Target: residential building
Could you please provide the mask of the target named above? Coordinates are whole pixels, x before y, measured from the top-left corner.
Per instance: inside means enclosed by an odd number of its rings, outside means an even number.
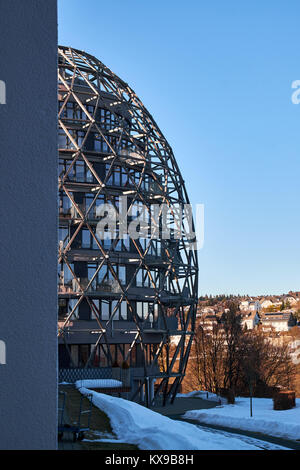
[[[265,313],[261,319],[262,326],[266,330],[274,328],[273,329],[278,332],[288,331],[292,327],[296,325],[295,319],[290,311],[286,312],[282,312],[278,311],[278,312]]]
[[[243,315],[242,314],[242,318],[241,323],[244,328],[250,329],[254,329],[258,324],[260,320],[260,318],[256,310],[254,311],[252,311]]]
[[[110,378],[113,365],[127,364],[131,375],[130,399],[143,401],[145,394],[152,404],[163,390],[163,400],[173,400],[183,378],[193,335],[198,297],[198,268],[197,253],[192,245],[187,246],[187,239],[175,237],[173,229],[168,238],[146,231],[151,218],[151,208],[162,203],[184,207],[189,202],[184,183],[171,148],[151,116],[132,89],[96,58],[82,51],[62,46],[58,49],[59,64],[59,195],[60,199],[59,220],[59,265],[58,269],[59,289],[59,380],[71,382],[79,378]],[[119,214],[123,208],[121,221],[125,220],[126,233],[120,233],[119,225],[106,225],[102,235],[99,225],[104,207]],[[128,234],[128,225],[143,212],[146,227],[135,239]],[[173,212],[164,223],[164,228],[173,227],[178,223]],[[169,348],[173,335],[181,338],[176,347]],[[174,356],[180,358],[179,365],[173,360]],[[163,371],[160,365],[162,361],[166,364]],[[126,208],[122,207],[126,197]],[[163,225],[161,217],[158,226]]]

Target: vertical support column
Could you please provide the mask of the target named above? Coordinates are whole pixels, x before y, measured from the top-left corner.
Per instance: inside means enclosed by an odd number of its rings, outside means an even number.
[[[150,406],[152,406],[152,404],[154,397],[154,386],[156,379],[150,378],[149,394],[149,398]]]
[[[0,194],[1,198],[0,253],[1,274],[0,293],[0,342],[5,345],[6,358],[0,358],[0,449],[56,449],[57,373],[57,156],[57,11],[56,0],[0,0],[0,24],[1,38],[0,79],[5,85],[5,100],[0,99],[0,169],[1,179]]]
[[[145,391],[144,389],[145,385],[142,385],[140,391],[140,402],[143,403],[144,403],[145,399]]]

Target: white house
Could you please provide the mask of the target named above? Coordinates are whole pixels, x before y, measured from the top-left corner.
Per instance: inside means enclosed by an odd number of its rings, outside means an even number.
[[[258,312],[261,311],[262,307],[259,301],[255,300],[248,300],[250,301],[245,301],[241,302],[239,306],[241,311],[243,312],[248,311],[254,311]]]
[[[288,303],[287,302],[292,306],[296,304],[298,300],[291,296],[288,296],[284,298],[284,303]]]
[[[262,319],[261,320],[264,329],[274,328],[277,332],[287,331],[296,324],[296,322],[291,312],[273,312],[271,313],[266,313]]]
[[[248,300],[246,301],[244,301],[240,302],[239,307],[241,311],[245,311],[249,309],[249,305],[250,301]]]
[[[256,309],[255,311],[251,311],[250,313],[244,315],[241,321],[242,326],[247,328],[248,329],[253,329],[259,323],[260,319],[259,314],[258,316]]]
[[[291,357],[293,363],[298,364],[300,363],[300,340],[295,340],[289,344],[290,351]]]
[[[273,305],[273,302],[269,300],[265,300],[261,303],[261,307],[264,308],[264,309],[269,307]]]
[[[260,302],[256,300],[257,301],[251,301],[249,304],[249,310],[255,312],[260,312],[262,308]]]

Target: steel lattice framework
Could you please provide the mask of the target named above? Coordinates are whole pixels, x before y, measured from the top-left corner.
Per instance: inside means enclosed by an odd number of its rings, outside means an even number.
[[[130,220],[143,209],[147,225],[153,217],[152,204],[166,204],[171,209],[165,223],[174,228],[174,207],[189,203],[184,183],[171,148],[150,114],[131,88],[95,57],[76,49],[60,46],[58,74],[59,86],[59,155],[60,161],[59,184],[60,206],[59,285],[59,325],[60,367],[83,368],[111,367],[115,361],[128,361],[136,385],[131,390],[131,399],[136,400],[141,390],[145,390],[147,403],[152,403],[163,393],[164,403],[169,399],[173,400],[184,375],[193,336],[197,301],[198,267],[196,250],[188,245],[186,237],[165,239],[156,238],[154,233],[135,239],[124,237],[120,240],[111,235],[102,241],[97,235],[97,208],[105,202],[120,210],[120,195],[128,198],[127,215]],[[154,382],[153,393],[149,391]]]

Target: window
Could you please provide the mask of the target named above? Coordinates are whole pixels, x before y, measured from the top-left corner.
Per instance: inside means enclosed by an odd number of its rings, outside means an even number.
[[[67,137],[63,129],[59,129],[58,140],[59,149],[60,148],[65,148],[67,145]]]
[[[84,162],[80,161],[78,161],[75,163],[76,167],[76,181],[81,182],[85,181],[84,180],[84,175],[85,171],[84,166]]]
[[[119,310],[118,312],[119,308],[118,301],[113,300],[111,303],[111,315],[112,315],[114,320],[118,320],[119,318]],[[118,308],[117,306],[118,304]]]
[[[113,171],[108,178],[107,181],[108,186],[113,184]],[[106,174],[106,178],[108,174],[109,173],[111,165],[110,164],[106,164],[105,166]]]
[[[124,234],[125,238],[124,238],[120,240],[121,244],[121,251],[129,251],[130,249],[130,239],[128,234]]]
[[[88,182],[92,182],[94,181],[94,177],[90,169],[88,168],[90,167],[86,167],[86,181]]]
[[[136,286],[139,287],[153,287],[153,285],[152,280],[155,284],[156,279],[155,275],[156,275],[155,271],[150,270],[150,271],[144,268],[140,268],[137,274],[136,279]],[[152,279],[151,281],[150,276],[151,274]]]
[[[90,248],[91,240],[90,241],[91,236],[90,231],[87,229],[83,229],[82,232],[82,248]]]
[[[70,299],[69,302],[69,313],[71,312],[77,303],[77,299]],[[78,318],[78,305],[74,311],[74,314],[75,318]]]
[[[115,167],[114,170],[114,185],[116,186],[120,186],[121,180],[120,176],[121,174],[120,167]]]
[[[103,152],[107,152],[109,148],[108,147],[107,143],[104,141],[103,142]]]
[[[123,167],[122,170],[122,179],[121,177],[122,183],[121,181],[122,186],[126,186],[128,182],[128,176],[127,172]]]
[[[136,280],[136,286],[141,287],[143,284],[143,282],[142,269],[139,269],[138,273],[137,271]]]
[[[68,240],[68,228],[59,228],[59,241],[63,242],[64,246],[65,246]]]
[[[60,212],[64,213],[62,214],[66,214],[70,213],[70,210],[72,206],[72,203],[68,196],[66,194],[62,194],[62,195],[60,199]]]
[[[81,147],[85,136],[85,133],[82,131],[77,131],[77,143],[79,147]]]
[[[89,194],[86,194],[85,197],[85,212],[87,213],[88,209],[89,211],[88,216],[89,219],[93,219],[94,217],[95,206],[93,205],[90,210],[89,209],[92,203],[94,199],[93,195]]]
[[[74,111],[73,116],[74,120],[80,121],[82,118],[82,111],[80,106],[76,103],[74,103]]]
[[[153,304],[146,302],[138,302],[137,300],[136,305],[136,312],[138,317],[142,320],[143,320],[147,319],[150,309]]]
[[[127,303],[126,301],[122,301],[121,303],[120,314],[120,318],[126,320],[127,318]]]
[[[118,277],[121,284],[125,285],[126,283],[126,270],[125,266],[119,265],[118,268]]]
[[[107,265],[102,265],[99,271],[98,272],[98,282],[99,284],[103,283],[103,282],[107,275]]]
[[[145,252],[147,244],[147,239],[140,237],[139,240],[139,242],[143,251],[144,252]]]
[[[99,195],[96,201],[96,216],[97,214],[97,208],[104,204],[104,195]]]
[[[108,320],[110,316],[109,309],[109,302],[102,300],[101,303],[101,318],[104,320]]]
[[[143,305],[143,314],[144,318],[147,318],[148,317],[149,305],[147,302],[144,302]]]
[[[96,270],[97,268],[95,264],[90,264],[89,262],[88,267],[88,283],[92,279],[96,272]],[[97,275],[93,280],[90,286],[91,288],[95,290],[96,289],[97,279]]]
[[[70,163],[66,161],[65,164],[65,173],[68,172],[67,179],[71,180],[71,181],[75,179],[74,176],[74,166],[71,166],[71,164],[68,164]]]
[[[92,301],[95,307],[94,308],[91,308],[91,319],[97,319],[97,314],[93,312],[95,308],[99,311],[99,306],[100,302],[99,299],[93,299]]]
[[[89,105],[87,106],[87,110],[92,117],[93,115],[95,110],[95,106]]]
[[[65,112],[65,116],[69,119],[73,119],[73,102],[69,102],[71,101],[67,102],[66,106],[64,110]]]
[[[72,272],[70,270],[67,264],[65,262],[63,265],[64,278],[64,282],[66,283],[70,282],[73,278]],[[69,265],[71,269],[74,273],[74,265],[73,263]]]
[[[102,145],[103,141],[101,136],[99,135],[101,134],[95,133],[94,136],[94,149],[95,151],[99,151],[99,153],[102,149]]]
[[[136,302],[136,311],[137,315],[141,320],[143,317],[143,302]]]
[[[112,240],[109,238],[104,238],[103,242],[104,248],[105,250],[109,250],[111,248]],[[105,232],[105,237],[107,233],[108,237],[109,236],[108,232]]]
[[[88,263],[88,278],[91,279],[94,275],[96,271],[97,267],[97,265],[93,263]]]
[[[121,184],[121,168],[118,166],[114,166],[110,175],[108,179],[107,184],[117,186],[119,187]],[[106,168],[106,175],[107,175],[110,169],[111,165],[107,163]]]
[[[101,122],[104,122],[105,120],[105,111],[104,109],[100,109],[100,116]]]

